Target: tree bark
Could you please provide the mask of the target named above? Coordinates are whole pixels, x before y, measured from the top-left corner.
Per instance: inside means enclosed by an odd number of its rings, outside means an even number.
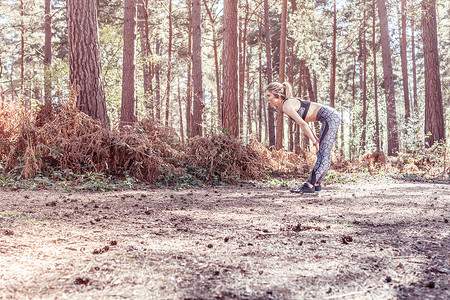
[[[234,137],[239,137],[239,114],[238,91],[238,49],[237,40],[238,14],[237,10],[238,0],[228,0],[224,2],[224,13],[223,22],[224,26],[223,39],[223,105],[223,113],[222,124],[224,130]]]
[[[422,3],[423,14],[422,21],[423,34],[424,52],[425,82],[425,135],[426,133],[425,143],[427,147],[431,147],[435,143],[441,141],[445,141],[445,130],[443,114],[443,106],[440,76],[439,56],[437,34],[437,26],[435,0],[423,0]]]
[[[266,73],[267,78],[269,85],[272,81],[272,54],[271,47],[270,28],[269,11],[269,7],[268,0],[264,0],[264,18],[265,38],[266,58],[267,60]],[[267,124],[269,135],[269,146],[275,146],[275,134],[274,113],[274,109],[268,104],[267,120],[268,124]]]
[[[410,108],[409,91],[407,63],[407,52],[406,29],[406,0],[401,0],[401,64],[402,68],[403,88],[404,99],[405,115],[405,124],[407,124],[410,117]]]
[[[202,66],[201,53],[202,49],[201,42],[201,0],[193,0],[192,18],[193,22],[193,55],[192,59],[193,67],[193,83],[194,99],[193,108],[194,112],[193,119],[192,136],[202,136],[203,117],[204,101],[204,95],[202,83]]]
[[[109,119],[107,115],[104,89],[102,81],[99,47],[98,25],[97,16],[97,3],[93,0],[67,0],[68,26],[69,56],[70,81],[71,85],[79,87],[79,94],[77,98],[77,107],[83,112],[96,119],[99,119],[104,126],[109,126]]]
[[[373,7],[373,16],[372,14],[373,22],[372,26],[373,34],[372,39],[373,65],[374,71],[373,80],[374,88],[375,118],[375,138],[374,136],[377,152],[381,151],[380,150],[380,138],[379,125],[378,102],[378,94],[377,71],[377,62],[376,39],[376,10],[375,6],[376,4],[374,2]]]
[[[155,68],[154,74],[155,72],[155,105],[154,103],[155,109],[155,113],[156,113],[155,117],[158,123],[161,123],[161,75],[160,73],[161,69],[161,65],[159,61],[159,60],[155,63],[154,70]],[[161,39],[157,38],[155,47],[155,53],[157,57],[161,56]]]
[[[384,79],[384,85],[386,100],[387,121],[388,135],[388,155],[397,155],[399,150],[398,126],[396,112],[395,94],[390,48],[390,40],[389,36],[388,23],[385,0],[377,0],[380,22],[381,39],[382,49],[382,56]]]
[[[143,78],[144,100],[144,104],[148,114],[152,115],[152,108],[150,96],[151,96],[151,79],[150,75],[149,52],[150,49],[149,44],[148,16],[146,4],[142,0],[138,8],[137,6],[139,20],[138,25],[140,33],[141,56],[143,63]]]
[[[180,135],[182,140],[182,144],[184,144],[185,140],[184,139],[183,119],[183,114],[182,105],[181,96],[180,85],[179,76],[178,78],[178,91],[177,89],[178,95],[179,112],[180,122]]]
[[[336,64],[337,60],[336,55],[336,48],[337,26],[337,17],[336,0],[334,0],[334,5],[333,26],[333,38],[332,49],[331,66],[331,70],[330,91],[330,106],[333,107],[335,106],[335,99],[336,77]]]
[[[135,32],[136,24],[136,0],[125,0],[124,5],[124,34],[123,39],[124,43],[123,50],[123,65],[122,88],[122,98],[120,124],[121,126],[133,124],[136,120],[135,113],[135,63],[135,44],[136,36]]]
[[[20,5],[21,25],[20,24],[21,31],[21,45],[20,58],[21,56],[20,63],[21,68],[20,87],[20,91],[23,97],[24,93],[24,86],[25,80],[24,69],[25,59],[24,61],[25,53],[25,46],[24,37],[25,33],[24,16],[24,4],[23,0],[20,0]]]
[[[362,97],[363,107],[362,115],[363,123],[362,129],[361,146],[361,152],[364,153],[366,149],[366,138],[367,116],[367,55],[366,32],[366,5],[365,0],[363,1],[364,5],[363,20],[363,93]]]
[[[282,3],[281,29],[280,45],[279,78],[280,83],[285,81],[285,73],[286,55],[286,51],[287,21],[287,0],[283,0]],[[277,123],[276,146],[277,151],[283,147],[283,135],[284,131],[283,127],[284,121],[284,116],[282,110],[278,108],[277,113]]]
[[[260,51],[259,56],[259,100],[258,119],[258,126],[259,130],[258,131],[258,141],[261,142],[262,140],[262,119],[263,99],[263,93],[262,74],[262,54]]]
[[[248,4],[248,0],[245,0],[245,8],[244,27],[241,26],[239,21],[239,120],[240,136],[243,136],[244,120],[244,102],[245,80],[246,66],[247,44],[247,33],[248,17],[249,9]]]
[[[249,138],[252,134],[253,133],[252,128],[251,111],[252,105],[252,101],[254,104],[255,100],[251,101],[251,92],[250,73],[250,69],[252,53],[252,49],[250,45],[249,48],[248,52],[249,51],[248,55],[244,64],[244,69],[246,76],[247,96],[247,137]]]
[[[414,5],[414,1],[412,1],[412,7],[411,12],[412,10],[411,25],[411,46],[412,58],[411,56],[412,62],[413,82],[413,98],[414,110],[417,111],[418,104],[417,101],[417,77],[416,66],[415,45],[415,29],[414,12],[415,8]]]
[[[165,126],[169,126],[169,118],[170,100],[170,96],[171,74],[171,68],[172,46],[172,39],[173,35],[172,34],[173,30],[172,21],[172,0],[169,0],[169,37],[168,52],[168,56],[167,77],[167,82],[166,97]]]
[[[187,90],[186,111],[186,133],[188,137],[192,137],[192,0],[187,0],[188,8],[189,25],[188,28],[188,54],[187,77]]]
[[[207,5],[206,0],[203,0],[204,5],[206,9],[211,23],[212,31],[213,44],[214,56],[215,69],[216,79],[216,84],[217,102],[217,106],[218,124],[221,124],[221,106],[222,102],[220,90],[220,72],[219,68],[218,49],[217,42],[216,25],[216,18],[213,18],[211,11]]]
[[[52,20],[51,13],[51,0],[45,0],[45,32],[44,55],[44,98],[46,103],[51,101],[52,79],[51,69],[52,49],[51,41],[52,39],[52,31],[51,24]]]

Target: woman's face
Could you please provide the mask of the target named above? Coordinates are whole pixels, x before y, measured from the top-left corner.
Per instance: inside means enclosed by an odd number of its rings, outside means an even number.
[[[268,91],[266,91],[266,100],[271,106],[275,108],[275,107],[279,106],[280,102],[280,99],[278,98],[272,93]]]

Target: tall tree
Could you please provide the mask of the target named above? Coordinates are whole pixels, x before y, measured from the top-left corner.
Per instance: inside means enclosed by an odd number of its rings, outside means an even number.
[[[374,1],[373,5],[372,16],[372,29],[373,33],[372,38],[373,65],[374,70],[373,77],[374,92],[374,96],[375,122],[375,143],[377,151],[378,153],[380,150],[380,140],[379,125],[378,102],[378,95],[377,72],[377,63],[376,40],[376,4]]]
[[[365,0],[363,2],[363,59],[363,83],[362,81],[363,87],[362,99],[363,105],[362,117],[363,121],[361,143],[361,150],[363,154],[365,152],[366,144],[366,136],[367,114],[367,54],[366,31],[366,4]]]
[[[427,147],[431,147],[436,142],[445,140],[445,133],[442,96],[440,77],[439,56],[437,36],[437,30],[436,11],[435,0],[422,0],[422,7],[423,11],[422,20],[424,51],[425,83],[425,134],[427,134],[425,141]]]
[[[169,35],[168,52],[168,56],[167,77],[167,82],[166,97],[165,126],[169,126],[169,120],[170,98],[171,76],[171,71],[172,43],[173,36],[172,15],[172,0],[169,0]]]
[[[414,110],[417,110],[417,105],[418,107],[417,100],[417,78],[416,74],[417,74],[416,70],[416,66],[415,45],[415,35],[414,6],[414,1],[412,1],[412,7],[411,12],[412,10],[411,25],[411,58],[412,62],[413,82],[413,102]]]
[[[337,25],[337,17],[336,0],[334,0],[334,4],[333,25],[333,38],[332,49],[331,66],[331,70],[330,91],[330,106],[333,107],[335,106],[335,99],[336,77],[336,47]]]
[[[243,29],[239,20],[239,37],[238,41],[239,45],[239,118],[240,136],[243,136],[244,118],[244,102],[245,80],[246,66],[247,44],[247,29],[249,16],[249,11],[248,0],[245,0],[245,11],[244,22]]]
[[[239,115],[238,92],[238,53],[237,40],[238,14],[237,10],[238,0],[228,0],[224,2],[223,31],[223,104],[222,108],[223,112],[222,125],[224,130],[228,131],[231,136],[238,137],[239,135]]]
[[[134,107],[135,101],[135,46],[136,36],[135,32],[136,24],[136,0],[125,0],[124,5],[124,34],[123,38],[124,42],[123,51],[123,61],[122,92],[121,112],[120,121],[121,125],[133,124],[136,120]]]
[[[187,0],[188,10],[189,23],[188,28],[188,42],[187,46],[188,50],[187,76],[187,82],[186,117],[186,131],[188,137],[192,137],[192,22],[192,0]]]
[[[158,58],[155,64],[155,96],[155,113],[156,113],[155,117],[157,121],[157,122],[161,122],[161,63],[159,57],[160,59],[161,53],[161,39],[157,36],[155,48],[155,53]]]
[[[262,119],[263,99],[263,92],[262,73],[262,54],[263,53],[259,52],[259,78],[259,95],[258,124],[258,141],[261,142],[262,140]],[[261,32],[261,27],[260,30]]]
[[[44,96],[45,102],[51,101],[51,91],[52,87],[51,72],[51,67],[52,49],[51,44],[52,32],[51,23],[52,19],[51,14],[51,0],[45,0],[45,32],[44,55]]]
[[[67,0],[68,27],[69,57],[70,80],[71,84],[79,87],[79,94],[77,100],[77,107],[83,112],[96,119],[99,119],[104,126],[109,126],[109,119],[107,115],[104,89],[102,81],[99,47],[99,41],[97,15],[97,1],[93,0]]]
[[[143,70],[143,78],[144,100],[145,106],[149,115],[153,118],[153,107],[150,96],[151,96],[151,67],[149,62],[150,50],[151,52],[149,41],[148,6],[148,0],[141,0],[137,8],[139,22],[138,23],[139,30],[140,32],[141,56],[143,63],[142,72]]]
[[[279,81],[284,83],[285,79],[285,75],[286,53],[287,27],[287,0],[283,0],[282,3],[281,27],[280,48],[279,74]],[[277,151],[283,147],[283,132],[284,132],[283,128],[284,118],[282,110],[278,108],[277,113],[277,124],[276,147]]]
[[[216,26],[216,22],[217,16],[213,17],[211,11],[207,5],[206,0],[203,0],[203,2],[210,20],[212,29],[212,36],[213,42],[214,58],[215,68],[216,82],[217,104],[218,119],[218,123],[221,124],[221,105],[222,99],[221,101],[220,84],[220,72],[219,67],[218,48],[217,41]]]
[[[399,150],[398,126],[396,112],[395,94],[392,68],[391,53],[387,14],[385,0],[377,0],[380,22],[380,27],[382,51],[382,58],[384,78],[383,86],[384,85],[386,100],[387,122],[388,134],[388,155],[397,155]]]
[[[264,0],[264,24],[265,38],[266,58],[267,62],[266,69],[266,74],[268,83],[271,83],[273,79],[272,68],[272,54],[271,45],[270,28],[269,11],[269,7],[268,0]],[[269,146],[275,146],[275,135],[274,114],[275,110],[268,104],[267,121],[268,122],[267,126],[269,133]]]
[[[405,123],[407,123],[410,117],[410,111],[409,88],[408,80],[407,53],[406,29],[406,0],[401,0],[401,44],[400,42],[401,48],[401,64],[402,68],[403,90],[404,97],[405,117]]]
[[[193,30],[193,45],[192,59],[193,67],[193,87],[194,95],[193,111],[194,109],[192,128],[192,136],[201,136],[202,134],[203,117],[204,101],[204,96],[202,80],[202,64],[201,53],[202,49],[201,42],[201,20],[202,22],[201,13],[201,0],[193,0],[192,12]]]
[[[20,82],[21,86],[20,90],[23,95],[24,92],[25,77],[24,73],[25,55],[25,43],[24,39],[25,33],[24,14],[25,9],[23,0],[20,0],[20,5],[21,25],[20,24],[21,32],[21,65],[21,73]]]

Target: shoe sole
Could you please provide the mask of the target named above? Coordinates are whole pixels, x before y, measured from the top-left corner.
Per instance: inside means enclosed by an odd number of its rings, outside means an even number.
[[[317,192],[313,193],[300,193],[299,195],[304,197],[313,196],[318,196],[319,193]]]

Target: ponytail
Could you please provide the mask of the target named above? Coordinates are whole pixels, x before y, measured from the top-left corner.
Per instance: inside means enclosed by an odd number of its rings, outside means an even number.
[[[284,88],[284,93],[285,99],[293,98],[293,93],[291,84],[288,82],[283,82],[282,84]]]
[[[293,97],[292,87],[291,84],[289,82],[285,82],[281,83],[277,82],[273,82],[268,85],[267,90],[268,91],[275,95],[279,95],[284,99],[294,98]]]

